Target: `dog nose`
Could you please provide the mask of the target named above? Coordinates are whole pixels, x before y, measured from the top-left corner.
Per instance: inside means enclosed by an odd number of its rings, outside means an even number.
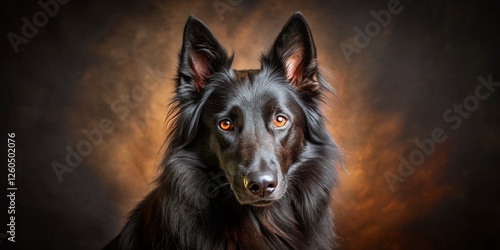
[[[275,189],[278,183],[276,175],[270,172],[265,172],[263,173],[257,172],[251,174],[244,178],[244,183],[245,187],[249,190],[255,195],[263,197],[270,195]]]

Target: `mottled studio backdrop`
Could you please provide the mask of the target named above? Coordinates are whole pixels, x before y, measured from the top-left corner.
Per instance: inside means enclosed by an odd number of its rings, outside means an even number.
[[[260,52],[268,48],[290,15],[298,9],[305,15],[312,29],[319,55],[319,64],[329,72],[329,81],[336,88],[338,98],[330,97],[324,110],[329,120],[330,129],[345,152],[347,160],[336,194],[335,214],[343,249],[500,249],[500,174],[500,109],[500,31],[500,4],[496,1],[461,3],[454,1],[385,0],[369,1],[264,1],[238,0],[192,1],[134,1],[32,0],[34,1],[1,1],[1,60],[0,83],[2,87],[2,146],[6,151],[7,133],[16,132],[16,153],[15,246],[19,249],[99,249],[118,233],[129,210],[150,190],[164,137],[168,128],[165,121],[184,24],[190,14],[203,20],[225,47],[235,52],[234,68],[258,68]],[[3,192],[1,207],[0,246],[6,247],[9,199]],[[7,163],[3,160],[1,183],[0,190],[7,191]]]

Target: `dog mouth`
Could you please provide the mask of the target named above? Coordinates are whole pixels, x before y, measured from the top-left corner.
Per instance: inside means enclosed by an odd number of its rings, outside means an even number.
[[[271,205],[274,201],[272,200],[260,200],[256,201],[248,204],[256,207],[266,207]]]
[[[234,196],[240,205],[247,205],[255,207],[266,207],[270,206],[274,203],[281,199],[284,194],[283,186],[277,187],[272,194],[265,196],[256,195],[251,193],[248,189],[240,187],[235,187],[235,185],[230,185]]]
[[[258,197],[245,195],[233,190],[234,195],[236,199],[240,205],[247,205],[255,207],[268,207],[279,201],[284,194],[280,192],[269,197]]]
[[[267,207],[272,205],[276,200],[277,199],[263,199],[246,201],[242,201],[239,199],[237,199],[240,204],[243,205],[247,205],[255,207]]]

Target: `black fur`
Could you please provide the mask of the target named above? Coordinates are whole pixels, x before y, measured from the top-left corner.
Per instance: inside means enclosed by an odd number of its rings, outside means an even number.
[[[122,232],[108,245],[107,249],[329,249],[336,247],[333,219],[331,212],[331,193],[336,181],[336,166],[341,158],[338,148],[325,127],[323,117],[319,109],[322,89],[330,90],[329,86],[319,74],[316,59],[316,50],[308,24],[301,13],[297,12],[287,22],[268,53],[262,55],[260,70],[231,70],[232,59],[202,22],[192,17],[187,20],[177,76],[177,89],[170,115],[173,127],[167,139],[168,144],[154,190],[135,208]],[[260,182],[252,184],[256,177]],[[279,121],[286,121],[282,127]]]

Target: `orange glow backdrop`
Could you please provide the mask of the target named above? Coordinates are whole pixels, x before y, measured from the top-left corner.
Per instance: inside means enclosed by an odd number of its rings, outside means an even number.
[[[119,232],[128,213],[151,188],[168,126],[165,121],[169,101],[174,90],[174,80],[184,24],[190,14],[202,20],[226,48],[235,53],[234,69],[260,68],[259,54],[267,50],[290,15],[301,10],[310,24],[317,48],[319,65],[327,72],[329,82],[336,90],[336,96],[328,96],[323,110],[329,121],[329,128],[346,155],[346,164],[340,171],[340,183],[333,196],[335,200],[334,211],[342,249],[438,249],[477,248],[498,246],[498,198],[494,198],[493,190],[498,191],[498,153],[500,149],[499,110],[499,94],[493,91],[490,97],[479,102],[468,118],[461,118],[460,128],[453,129],[454,122],[444,120],[443,114],[456,103],[464,105],[464,99],[473,94],[479,83],[478,76],[500,78],[491,55],[498,51],[499,37],[488,37],[490,24],[499,18],[493,14],[498,4],[488,3],[486,7],[475,4],[471,6],[445,2],[399,1],[401,11],[391,16],[386,26],[379,24],[380,29],[362,48],[346,57],[341,44],[355,46],[356,26],[364,31],[367,24],[376,20],[371,13],[388,9],[388,1],[365,1],[357,3],[334,1],[219,1],[148,1],[72,2],[60,7],[58,15],[27,44],[20,45],[20,54],[11,54],[10,66],[4,66],[5,72],[15,72],[15,66],[24,70],[6,75],[17,115],[13,115],[8,126],[20,126],[19,134],[41,142],[37,145],[26,143],[24,152],[32,151],[35,156],[23,155],[27,170],[20,181],[31,195],[20,201],[25,220],[19,227],[39,229],[50,223],[30,214],[31,209],[53,220],[57,234],[51,235],[28,233],[18,235],[27,247],[28,236],[51,248],[99,248]],[[102,142],[92,146],[91,153],[59,182],[52,167],[54,161],[64,163],[68,146],[76,148],[80,142],[88,140],[83,131],[98,129],[103,118],[112,122],[113,132],[103,134]],[[432,153],[423,155],[422,163],[413,164],[421,159],[411,153],[422,149],[415,142],[432,138],[435,128],[441,128],[446,139],[443,143],[434,142]],[[3,4],[18,11],[9,15],[9,28],[16,30],[22,13],[30,14],[38,9],[36,5],[27,10],[14,4]],[[400,171],[401,157],[415,166],[406,177]],[[66,231],[76,227],[76,235],[68,236]]]

